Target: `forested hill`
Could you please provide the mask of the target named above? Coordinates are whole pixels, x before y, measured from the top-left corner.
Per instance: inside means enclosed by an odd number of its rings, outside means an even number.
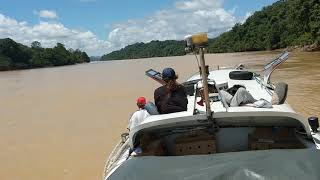
[[[312,45],[312,47],[316,49],[320,47],[320,0],[280,0],[270,6],[264,7],[261,11],[257,11],[242,24],[237,24],[229,31],[210,41],[208,49],[208,53],[238,52],[243,51],[248,51],[269,50],[283,48],[290,46],[299,46]],[[171,56],[184,55],[184,41],[153,41],[149,43],[137,43],[126,47],[122,49],[103,56],[101,60],[107,60],[128,59],[154,57]]]
[[[260,11],[254,13],[252,16],[248,18],[244,24],[236,24],[232,29],[232,30],[221,35],[210,44],[209,48],[209,52],[213,53],[218,52],[232,52],[245,51],[268,50],[283,48],[290,46],[297,46],[312,45],[319,46],[320,42],[320,0],[280,0],[271,6],[265,7]]]
[[[69,65],[79,63],[89,62],[90,60],[87,54],[78,50],[66,49],[63,44],[59,43],[53,48],[42,48],[40,43],[36,41],[31,44],[31,48],[15,42],[11,39],[8,38],[4,39],[0,39],[0,70],[26,69],[53,66]]]
[[[102,56],[101,60],[110,60],[131,59],[143,58],[156,57],[177,56],[185,55],[185,45],[184,41],[180,41],[169,40],[165,41],[152,41],[148,43],[138,43],[131,45],[128,46],[120,50],[112,52],[112,53]]]

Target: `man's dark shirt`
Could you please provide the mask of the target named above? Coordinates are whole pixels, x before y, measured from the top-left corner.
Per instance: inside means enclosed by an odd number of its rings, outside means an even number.
[[[188,102],[186,92],[183,86],[181,85],[179,85],[177,89],[173,91],[169,92],[167,88],[164,86],[162,86],[158,88],[155,90],[154,95],[155,104],[157,107],[160,114],[165,114],[177,112],[186,111]]]

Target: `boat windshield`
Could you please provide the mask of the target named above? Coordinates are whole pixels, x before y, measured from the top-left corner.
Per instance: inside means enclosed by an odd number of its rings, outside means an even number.
[[[302,149],[307,147],[303,140],[299,139],[297,133],[298,129],[290,127],[271,126],[269,127],[224,127],[216,131],[212,128],[203,126],[194,128],[190,127],[163,130],[148,132],[146,131],[141,133],[138,138],[139,140],[133,149],[134,153],[133,156],[175,156],[198,155],[203,155],[224,153],[231,152],[249,151],[275,149]]]

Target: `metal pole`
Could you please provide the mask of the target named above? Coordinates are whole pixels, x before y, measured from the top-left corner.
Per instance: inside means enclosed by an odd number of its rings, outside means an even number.
[[[207,77],[208,75],[206,71],[204,55],[204,51],[202,47],[200,49],[199,47],[200,56],[201,72],[202,76],[202,80],[204,91],[204,96],[206,107],[206,109],[207,117],[211,117],[211,108],[209,98],[208,81]]]

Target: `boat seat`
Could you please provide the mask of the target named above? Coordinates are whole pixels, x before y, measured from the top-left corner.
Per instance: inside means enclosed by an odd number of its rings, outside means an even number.
[[[288,89],[288,84],[287,84],[283,82],[279,82],[281,83],[277,83],[275,87],[274,94],[272,96],[272,104],[279,105],[284,104],[285,100],[286,101]]]

